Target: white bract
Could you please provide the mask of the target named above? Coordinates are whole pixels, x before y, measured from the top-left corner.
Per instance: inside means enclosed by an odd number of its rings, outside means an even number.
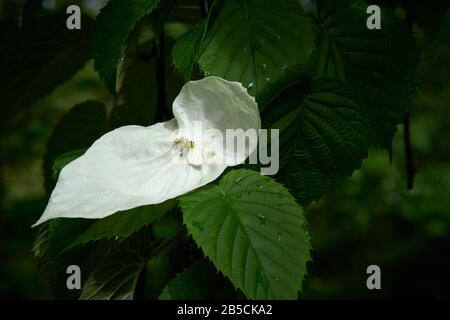
[[[224,138],[226,129],[259,130],[261,125],[260,115],[255,100],[240,83],[227,81],[217,77],[207,77],[201,80],[188,82],[183,88],[173,104],[174,119],[147,127],[133,125],[121,127],[102,136],[88,149],[84,155],[65,166],[62,170],[44,213],[35,225],[51,219],[60,217],[81,218],[103,218],[117,212],[144,205],[157,204],[184,194],[208,183],[219,177],[226,167],[241,164],[254,150],[258,141],[250,141],[246,150],[239,149],[236,151],[225,148],[226,161],[205,161],[205,157],[223,157]],[[204,131],[213,132],[209,136],[201,138],[196,136],[194,123],[200,123]],[[234,157],[230,157],[231,152],[235,152]]]

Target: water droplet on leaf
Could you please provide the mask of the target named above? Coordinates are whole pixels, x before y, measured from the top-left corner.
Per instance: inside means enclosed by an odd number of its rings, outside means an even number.
[[[266,220],[264,215],[260,214],[258,214],[257,217],[259,221],[260,225],[266,225]]]

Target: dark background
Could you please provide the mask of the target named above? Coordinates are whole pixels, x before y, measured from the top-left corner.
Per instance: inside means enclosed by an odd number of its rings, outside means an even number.
[[[448,1],[374,1],[403,9],[419,42],[421,53],[419,95],[410,112],[410,137],[416,174],[413,189],[408,192],[405,162],[404,126],[400,124],[393,144],[392,161],[386,151],[372,150],[362,169],[358,171],[339,188],[329,193],[306,210],[311,232],[313,249],[312,254],[313,262],[309,264],[309,275],[304,283],[304,291],[299,297],[303,299],[330,298],[450,298],[450,117],[450,7]],[[0,194],[0,298],[39,299],[51,298],[49,291],[38,277],[37,266],[31,251],[35,233],[30,227],[42,213],[47,201],[42,167],[46,144],[57,122],[76,104],[90,100],[110,103],[111,98],[93,70],[93,63],[88,63],[80,73],[29,108],[1,131]],[[179,268],[177,250],[181,249],[175,246],[149,263],[147,281],[150,288],[149,297],[157,296],[161,288]],[[81,4],[85,13],[94,17],[102,1],[44,1],[45,10],[53,11],[64,10],[68,4],[76,3]],[[366,267],[373,264],[380,265],[382,274],[382,291],[369,291],[366,287]],[[22,1],[0,1],[0,21],[4,22],[18,15]],[[159,222],[158,228],[164,233],[177,228],[178,219],[170,215]],[[172,91],[177,92],[180,81],[173,81]],[[201,14],[193,8],[190,17]]]

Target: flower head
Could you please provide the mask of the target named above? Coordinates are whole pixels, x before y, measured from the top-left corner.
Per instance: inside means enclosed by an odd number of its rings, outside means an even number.
[[[240,83],[227,81],[217,77],[207,77],[201,80],[188,82],[183,88],[173,104],[174,119],[147,127],[133,125],[121,127],[105,134],[90,147],[84,155],[65,166],[62,170],[44,213],[35,225],[51,219],[61,217],[84,218],[102,218],[117,212],[140,206],[160,203],[191,191],[216,179],[227,167],[242,163],[256,148],[256,138],[250,139],[245,150],[226,147],[224,143],[225,131],[229,129],[253,130],[258,131],[261,125],[260,115],[255,100]]]

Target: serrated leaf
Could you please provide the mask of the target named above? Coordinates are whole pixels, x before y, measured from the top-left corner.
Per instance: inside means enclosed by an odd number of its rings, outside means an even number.
[[[45,186],[48,191],[52,190],[54,186],[53,173],[52,166],[55,159],[64,154],[71,151],[88,148],[97,139],[105,132],[106,112],[105,107],[101,104],[97,102],[89,101],[76,106],[70,110],[67,114],[63,116],[53,131],[47,143],[47,149],[44,158],[44,162]]]
[[[310,19],[304,14],[298,1],[294,0],[274,1],[252,0],[225,0],[222,6],[217,6],[217,11],[209,22],[198,61],[201,70],[207,75],[219,76],[228,80],[238,81],[248,88],[250,93],[256,96],[261,109],[265,104],[279,89],[283,87],[299,74],[303,74],[310,59],[310,52],[314,47],[314,35]]]
[[[269,112],[263,118],[267,123],[269,118],[273,122],[281,110],[287,115],[269,126],[280,129],[280,153],[281,169],[279,175],[280,180],[289,188],[303,206],[307,206],[312,200],[316,200],[331,188],[342,182],[344,178],[351,175],[355,169],[359,168],[363,159],[367,157],[370,138],[369,124],[365,110],[350,87],[336,79],[320,79],[309,85],[303,82],[293,86],[281,93],[267,108]]]
[[[212,265],[205,262],[203,262],[187,268],[168,283],[163,290],[159,298],[161,300],[207,300],[211,289],[211,283],[216,275],[216,271]]]
[[[80,297],[81,300],[132,300],[135,296],[137,283],[141,274],[145,269],[148,257],[150,252],[149,247],[150,240],[148,236],[148,232],[139,232],[134,236],[121,243],[118,247],[114,249],[107,255],[105,259],[98,264],[93,272],[89,276],[83,287]]]
[[[0,75],[0,94],[1,124],[5,123],[35,102],[47,95],[81,69],[89,59],[89,45],[88,38],[90,21],[88,17],[83,17],[84,24],[82,31],[73,32],[65,28],[65,16],[52,15],[47,17],[37,19],[28,24],[20,31],[14,31],[9,34],[5,35],[0,53],[0,66],[2,71]]]
[[[96,220],[93,224],[72,243],[70,244],[69,249],[86,243],[103,239],[115,238],[116,240],[126,238],[139,230],[143,227],[149,225],[166,214],[171,209],[175,206],[176,202],[173,199],[160,204],[154,205],[144,206],[121,212],[115,214],[105,218]]]
[[[207,24],[207,19],[203,20],[177,39],[176,43],[173,49],[173,63],[175,67],[187,81],[190,77],[196,61],[198,57],[199,48],[202,40],[205,33]]]
[[[95,61],[95,68],[99,73],[106,86],[112,93],[116,93],[116,73],[118,65],[126,46],[126,42],[129,36],[132,32],[138,26],[142,19],[153,11],[161,0],[146,0],[134,1],[110,0],[104,8],[100,12],[96,20],[93,35],[93,57]]]
[[[220,180],[219,185],[181,197],[180,202],[185,223],[191,235],[203,251],[214,263],[217,269],[230,279],[236,288],[241,289],[249,299],[296,299],[306,272],[306,263],[310,258],[309,252],[310,248],[309,237],[306,230],[306,221],[299,206],[285,188],[271,179],[253,171],[242,169],[231,171]]]
[[[47,262],[45,266],[50,287],[55,297],[62,299],[75,299],[79,297],[80,292],[76,290],[69,290],[66,285],[67,275],[66,270],[68,266],[73,265],[82,266],[92,247],[88,246],[69,251],[64,250],[78,235],[88,228],[92,222],[85,219],[56,219],[51,221],[50,220],[47,241]],[[88,271],[84,267],[82,276],[86,275]]]
[[[382,25],[381,30],[369,30],[366,26],[366,22],[369,15],[365,12],[368,6],[363,0],[347,0],[338,2],[333,0],[319,0],[318,5],[317,25],[320,30],[319,40],[313,67],[316,77],[333,76],[347,80],[355,89],[360,91],[360,95],[367,107],[375,137],[373,145],[385,147],[390,149],[392,139],[398,124],[412,103],[412,99],[416,94],[418,53],[417,46],[413,34],[408,28],[405,21],[401,21],[389,8],[383,8],[381,13]]]

